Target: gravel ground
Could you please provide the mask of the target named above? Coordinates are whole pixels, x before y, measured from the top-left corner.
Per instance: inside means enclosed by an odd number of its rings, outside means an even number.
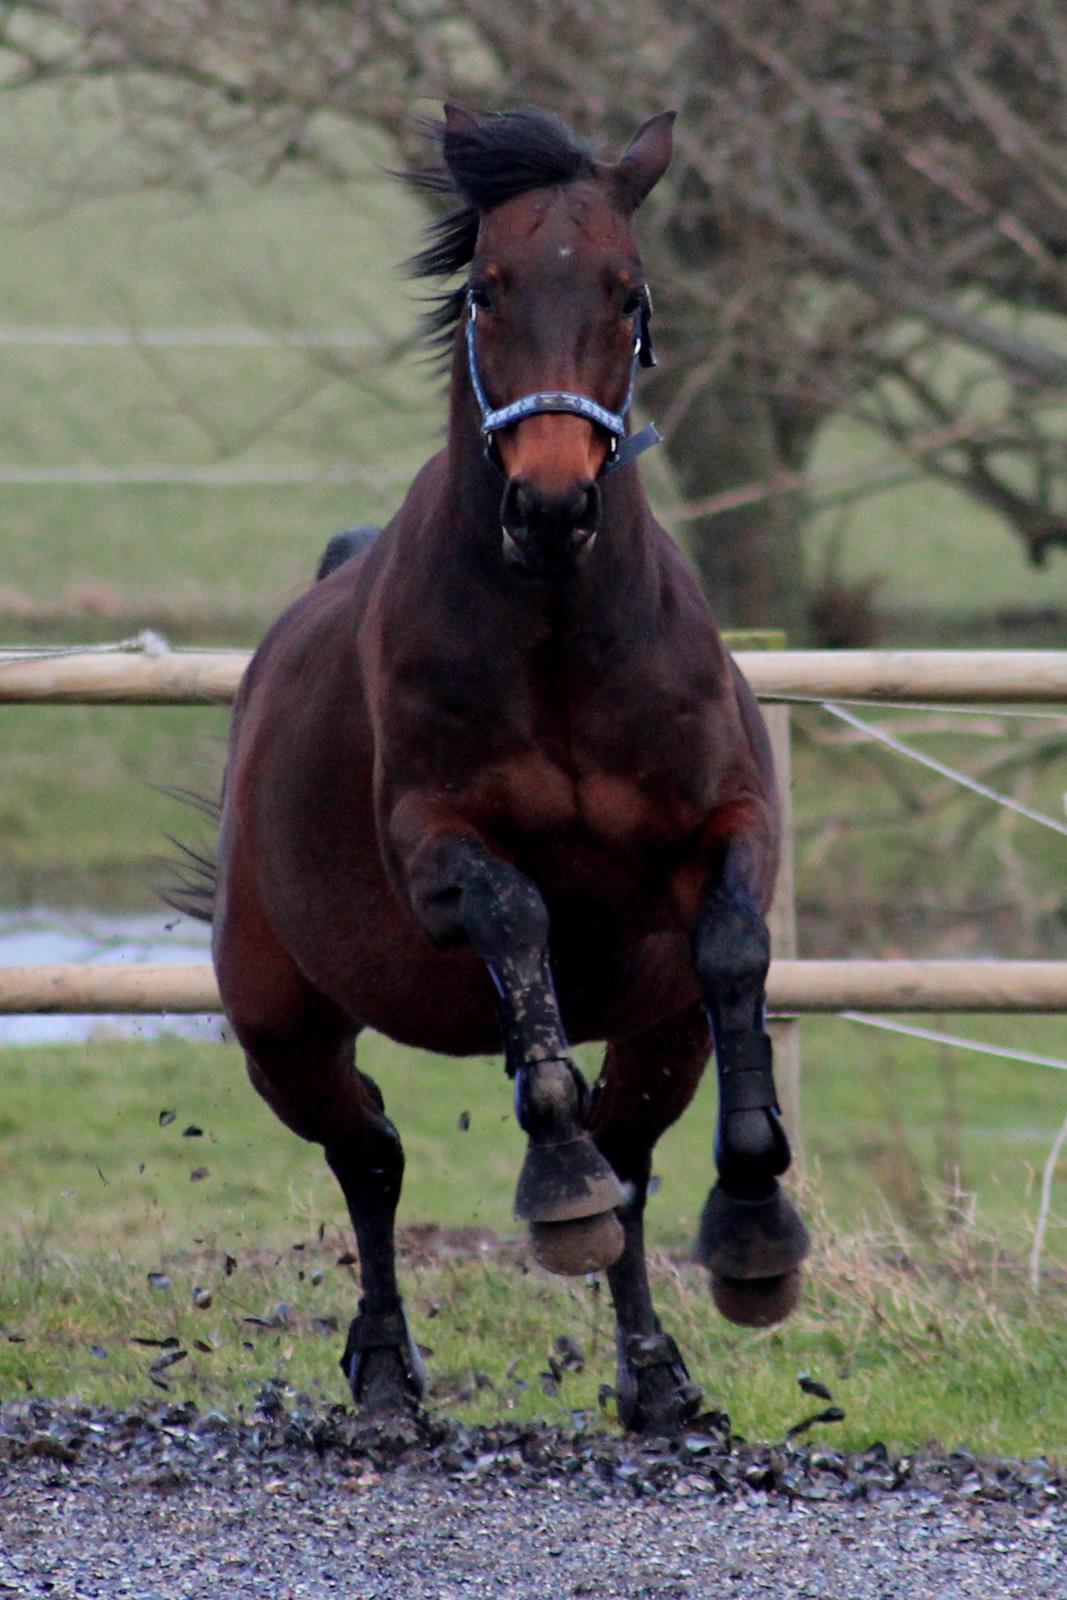
[[[1041,1460],[1019,1463],[953,1456],[894,1459],[878,1445],[860,1457],[788,1446],[756,1449],[728,1436],[722,1418],[710,1413],[683,1440],[639,1442],[606,1437],[581,1419],[571,1433],[524,1424],[472,1429],[436,1420],[370,1427],[339,1408],[319,1412],[266,1391],[258,1415],[246,1423],[160,1403],[122,1414],[35,1401],[0,1407],[0,1594],[61,1600],[321,1600],[559,1600],[676,1600],[748,1594],[843,1600],[1002,1600],[1063,1600],[1067,1593],[1067,1472]]]

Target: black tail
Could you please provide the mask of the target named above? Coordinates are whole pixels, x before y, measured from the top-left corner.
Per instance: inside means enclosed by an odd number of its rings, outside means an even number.
[[[161,859],[160,866],[168,876],[154,888],[163,902],[183,915],[210,924],[213,917],[217,871],[217,862],[213,851],[206,852],[196,849],[172,835],[167,835],[167,840],[178,852],[177,857]],[[219,801],[180,787],[162,787],[160,792],[191,806],[217,823],[221,814],[221,805]]]

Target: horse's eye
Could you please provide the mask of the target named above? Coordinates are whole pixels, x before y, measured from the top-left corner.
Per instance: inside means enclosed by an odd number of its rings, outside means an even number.
[[[476,310],[488,311],[492,308],[488,291],[484,288],[472,285],[469,289],[469,302]]]

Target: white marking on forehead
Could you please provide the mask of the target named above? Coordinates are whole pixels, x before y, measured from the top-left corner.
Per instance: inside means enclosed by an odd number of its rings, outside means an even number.
[[[560,257],[565,258],[570,257],[573,253],[572,247],[568,246],[562,246],[558,248]]]

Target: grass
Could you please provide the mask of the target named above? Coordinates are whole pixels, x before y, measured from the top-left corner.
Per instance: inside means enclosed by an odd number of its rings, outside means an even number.
[[[1064,1224],[1050,1228],[1042,1294],[1031,1296],[1022,1270],[1036,1212],[1035,1179],[1062,1114],[1062,1080],[1041,1068],[953,1065],[933,1046],[876,1038],[837,1021],[804,1023],[806,1173],[803,1199],[819,1241],[802,1310],[782,1329],[758,1334],[730,1327],[711,1308],[702,1276],[684,1257],[710,1176],[711,1087],[660,1145],[649,1229],[662,1312],[713,1400],[749,1438],[776,1439],[805,1411],[795,1375],[805,1369],[825,1380],[849,1415],[824,1440],[859,1447],[878,1438],[910,1450],[928,1441],[1020,1454],[1067,1450],[1062,1360]],[[168,1041],[6,1052],[0,1176],[0,1324],[22,1342],[0,1341],[0,1393],[69,1394],[121,1403],[151,1391],[150,1364],[162,1351],[130,1339],[177,1339],[189,1357],[158,1376],[176,1397],[231,1409],[248,1403],[266,1376],[335,1400],[344,1394],[335,1367],[341,1335],[357,1296],[340,1198],[318,1154],[285,1132],[246,1086],[235,1049]],[[565,1420],[569,1408],[595,1408],[599,1384],[612,1381],[611,1315],[603,1285],[550,1279],[509,1249],[478,1253],[478,1239],[516,1237],[509,1206],[521,1148],[498,1061],[431,1061],[372,1038],[364,1055],[404,1136],[409,1163],[401,1216],[409,1246],[402,1273],[420,1340],[432,1349],[436,1401],[469,1418],[541,1414]],[[587,1370],[565,1374],[558,1396],[542,1390],[548,1355],[560,1334],[580,1341]],[[417,1224],[465,1230],[475,1249],[435,1255]],[[1036,1019],[1011,1026],[1014,1042],[1050,1050],[1049,1028]],[[193,1288],[210,1292],[211,1306],[195,1307]],[[984,1022],[973,1031],[1003,1037],[999,1024]]]
[[[794,820],[801,950],[810,956],[913,954],[1053,958],[1067,953],[1067,904],[1061,867],[1061,836],[965,790],[872,741],[858,741],[829,716],[813,708],[798,708],[793,716]],[[930,755],[1063,823],[1067,722],[863,710],[859,714]]]

